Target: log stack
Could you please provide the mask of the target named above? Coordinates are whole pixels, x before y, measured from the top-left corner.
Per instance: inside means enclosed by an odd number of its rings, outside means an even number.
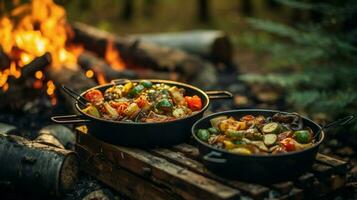
[[[41,193],[45,192],[51,195],[59,196],[64,193],[73,188],[78,176],[78,163],[76,154],[72,151],[66,150],[59,147],[64,147],[55,138],[43,135],[41,135],[33,141],[31,141],[19,136],[13,135],[0,134],[0,159],[2,163],[0,166],[0,179],[3,182],[7,182],[17,188],[20,188],[28,191],[32,193]]]
[[[74,23],[72,26],[74,33],[74,37],[72,38],[72,42],[82,44],[85,49],[95,53],[101,57],[105,57],[105,53],[109,45],[111,45],[120,52],[120,56],[128,68],[140,68],[171,72],[177,72],[186,77],[185,79],[196,85],[203,87],[215,84],[217,82],[216,71],[213,65],[208,62],[201,59],[196,56],[190,55],[180,50],[163,47],[150,43],[145,42],[135,39],[120,37],[111,34],[81,23]]]
[[[232,60],[233,48],[230,40],[228,36],[225,32],[216,30],[196,30],[192,31],[188,31],[171,33],[160,33],[148,34],[130,35],[129,37],[134,39],[138,39],[145,42],[153,43],[158,45],[167,47],[175,49],[179,49],[184,51],[188,53],[198,55],[216,62],[230,63]]]

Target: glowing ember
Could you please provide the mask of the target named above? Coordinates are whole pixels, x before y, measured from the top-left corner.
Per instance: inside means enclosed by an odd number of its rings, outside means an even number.
[[[95,75],[94,74],[93,70],[89,69],[91,70],[87,70],[85,74],[87,76],[85,77],[91,78]]]

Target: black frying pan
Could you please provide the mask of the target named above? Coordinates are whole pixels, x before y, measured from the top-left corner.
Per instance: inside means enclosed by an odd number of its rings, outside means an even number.
[[[54,122],[64,124],[82,123],[88,126],[89,133],[101,140],[113,144],[136,147],[144,147],[167,146],[180,143],[190,137],[190,130],[192,126],[198,119],[202,118],[204,112],[209,106],[210,99],[221,99],[232,98],[232,94],[226,91],[207,91],[205,92],[198,88],[191,85],[173,81],[163,80],[148,80],[154,83],[163,83],[185,89],[187,95],[197,95],[203,100],[203,106],[202,110],[195,114],[182,119],[166,122],[152,123],[134,122],[114,121],[95,117],[82,112],[83,106],[78,104],[78,101],[74,104],[80,115],[55,116],[51,118]],[[113,86],[113,84],[123,84],[128,80],[120,80],[113,83],[97,86],[86,91],[79,95],[83,97],[86,92],[93,89],[97,89],[103,92],[108,88]],[[133,82],[139,82],[143,80],[130,80]]]
[[[245,109],[241,110],[234,110],[216,113],[203,118],[195,123],[192,128],[192,135],[197,143],[201,157],[205,165],[211,170],[226,177],[241,180],[257,182],[273,182],[293,179],[310,169],[315,160],[316,155],[318,151],[319,146],[324,139],[324,129],[336,125],[343,125],[349,122],[353,117],[352,115],[322,127],[308,118],[302,117],[303,123],[306,126],[310,127],[314,133],[315,143],[312,147],[301,151],[291,152],[281,154],[267,155],[242,155],[231,153],[228,151],[214,147],[200,140],[196,135],[198,129],[210,127],[210,119],[220,115],[232,116],[238,119],[245,115],[251,115],[255,116],[262,115],[267,117],[272,116],[277,113],[281,113],[288,114],[288,113],[279,111],[258,109]]]

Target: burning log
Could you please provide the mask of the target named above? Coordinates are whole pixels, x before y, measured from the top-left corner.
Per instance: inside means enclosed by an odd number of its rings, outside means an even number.
[[[149,69],[139,69],[133,70],[129,69],[125,69],[121,71],[116,70],[106,62],[103,59],[99,58],[92,53],[85,52],[80,55],[78,59],[78,63],[82,68],[83,70],[87,70],[92,69],[97,76],[103,74],[105,78],[104,82],[108,82],[114,79],[122,78],[133,79],[139,78],[140,79],[164,79],[179,80],[180,77],[182,82],[184,81],[183,76],[179,76],[178,72],[170,72],[156,71]],[[98,82],[101,84],[103,83],[102,77],[97,77]]]
[[[149,34],[131,35],[130,38],[138,39],[145,42],[148,42],[167,47],[180,49],[188,53],[194,54],[210,59],[215,62],[231,63],[233,51],[232,45],[227,34],[223,31],[211,30],[203,30],[201,31],[189,31],[174,33],[165,33]]]
[[[93,70],[96,75],[100,74],[104,74],[106,81],[107,82],[114,79],[122,78],[133,79],[137,78],[137,75],[135,71],[130,70],[126,69],[122,71],[115,70],[114,68],[109,65],[103,60],[99,58],[97,58],[94,54],[87,52],[83,52],[78,58],[78,63],[82,68],[84,70],[89,70],[89,69]]]
[[[9,183],[17,187],[22,188],[31,192],[37,192],[42,193],[45,191],[53,195],[60,195],[69,190],[73,187],[76,181],[78,172],[78,163],[76,155],[73,151],[58,148],[31,141],[19,136],[0,134],[0,159],[2,163],[0,166],[0,179]]]
[[[5,91],[0,91],[0,106],[1,108],[11,106],[9,107],[15,108],[13,109],[19,108],[26,103],[28,99],[24,97],[26,97],[33,93],[33,91],[29,92],[28,89],[28,85],[24,84],[28,77],[34,75],[36,71],[43,70],[44,70],[46,66],[48,66],[51,62],[52,61],[51,56],[49,53],[45,53],[45,54],[41,56],[36,58],[29,63],[23,66],[22,69],[21,76],[17,79],[11,75],[7,80],[8,85],[8,89],[4,92]]]
[[[6,55],[4,51],[3,53],[3,50],[1,46],[0,47],[0,70],[5,70],[3,69],[9,68],[10,64],[10,59],[7,54]]]
[[[57,88],[61,88],[61,85],[66,85],[68,86],[76,92],[80,93],[90,88],[95,86],[96,84],[93,80],[86,77],[84,71],[78,67],[76,67],[77,69],[75,70],[70,68],[64,67],[59,68],[61,69],[53,68],[49,68],[46,72],[48,78],[49,76],[49,79],[53,80]],[[64,99],[68,108],[72,110],[72,112],[76,112],[76,110],[74,106],[74,100],[66,94],[65,93],[64,91],[60,90],[61,95]]]
[[[174,72],[178,72],[188,78],[184,78],[192,82],[190,83],[203,87],[215,84],[217,81],[215,69],[213,65],[195,56],[190,55],[180,50],[163,47],[150,43],[128,38],[118,37],[90,26],[80,23],[75,23],[73,26],[74,33],[73,42],[82,44],[88,50],[93,52],[102,57],[104,57],[108,46],[113,45],[115,49],[119,51],[122,59],[129,67],[139,67],[150,68],[156,70]]]

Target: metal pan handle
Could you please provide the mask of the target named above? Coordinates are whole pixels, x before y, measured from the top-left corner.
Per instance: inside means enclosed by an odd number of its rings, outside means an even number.
[[[216,90],[214,91],[206,91],[204,92],[208,95],[209,99],[231,99],[233,98],[233,94],[231,92],[227,91],[224,91]]]
[[[87,123],[91,121],[87,119],[83,119],[83,116],[79,115],[65,115],[63,116],[55,116],[51,117],[51,120],[56,123],[61,124],[70,124],[83,123]]]
[[[223,158],[222,157],[222,153],[214,151],[212,151],[207,154],[203,156],[203,159],[206,161],[218,164],[223,164],[227,162],[227,159]]]
[[[321,128],[323,129],[327,129],[331,127],[339,126],[343,126],[349,123],[350,121],[354,119],[354,116],[352,115],[348,115],[350,116],[347,116],[343,118],[337,120],[326,125]]]
[[[115,79],[110,82],[113,83],[115,85],[126,83],[131,81],[130,80],[125,78],[121,79]]]

